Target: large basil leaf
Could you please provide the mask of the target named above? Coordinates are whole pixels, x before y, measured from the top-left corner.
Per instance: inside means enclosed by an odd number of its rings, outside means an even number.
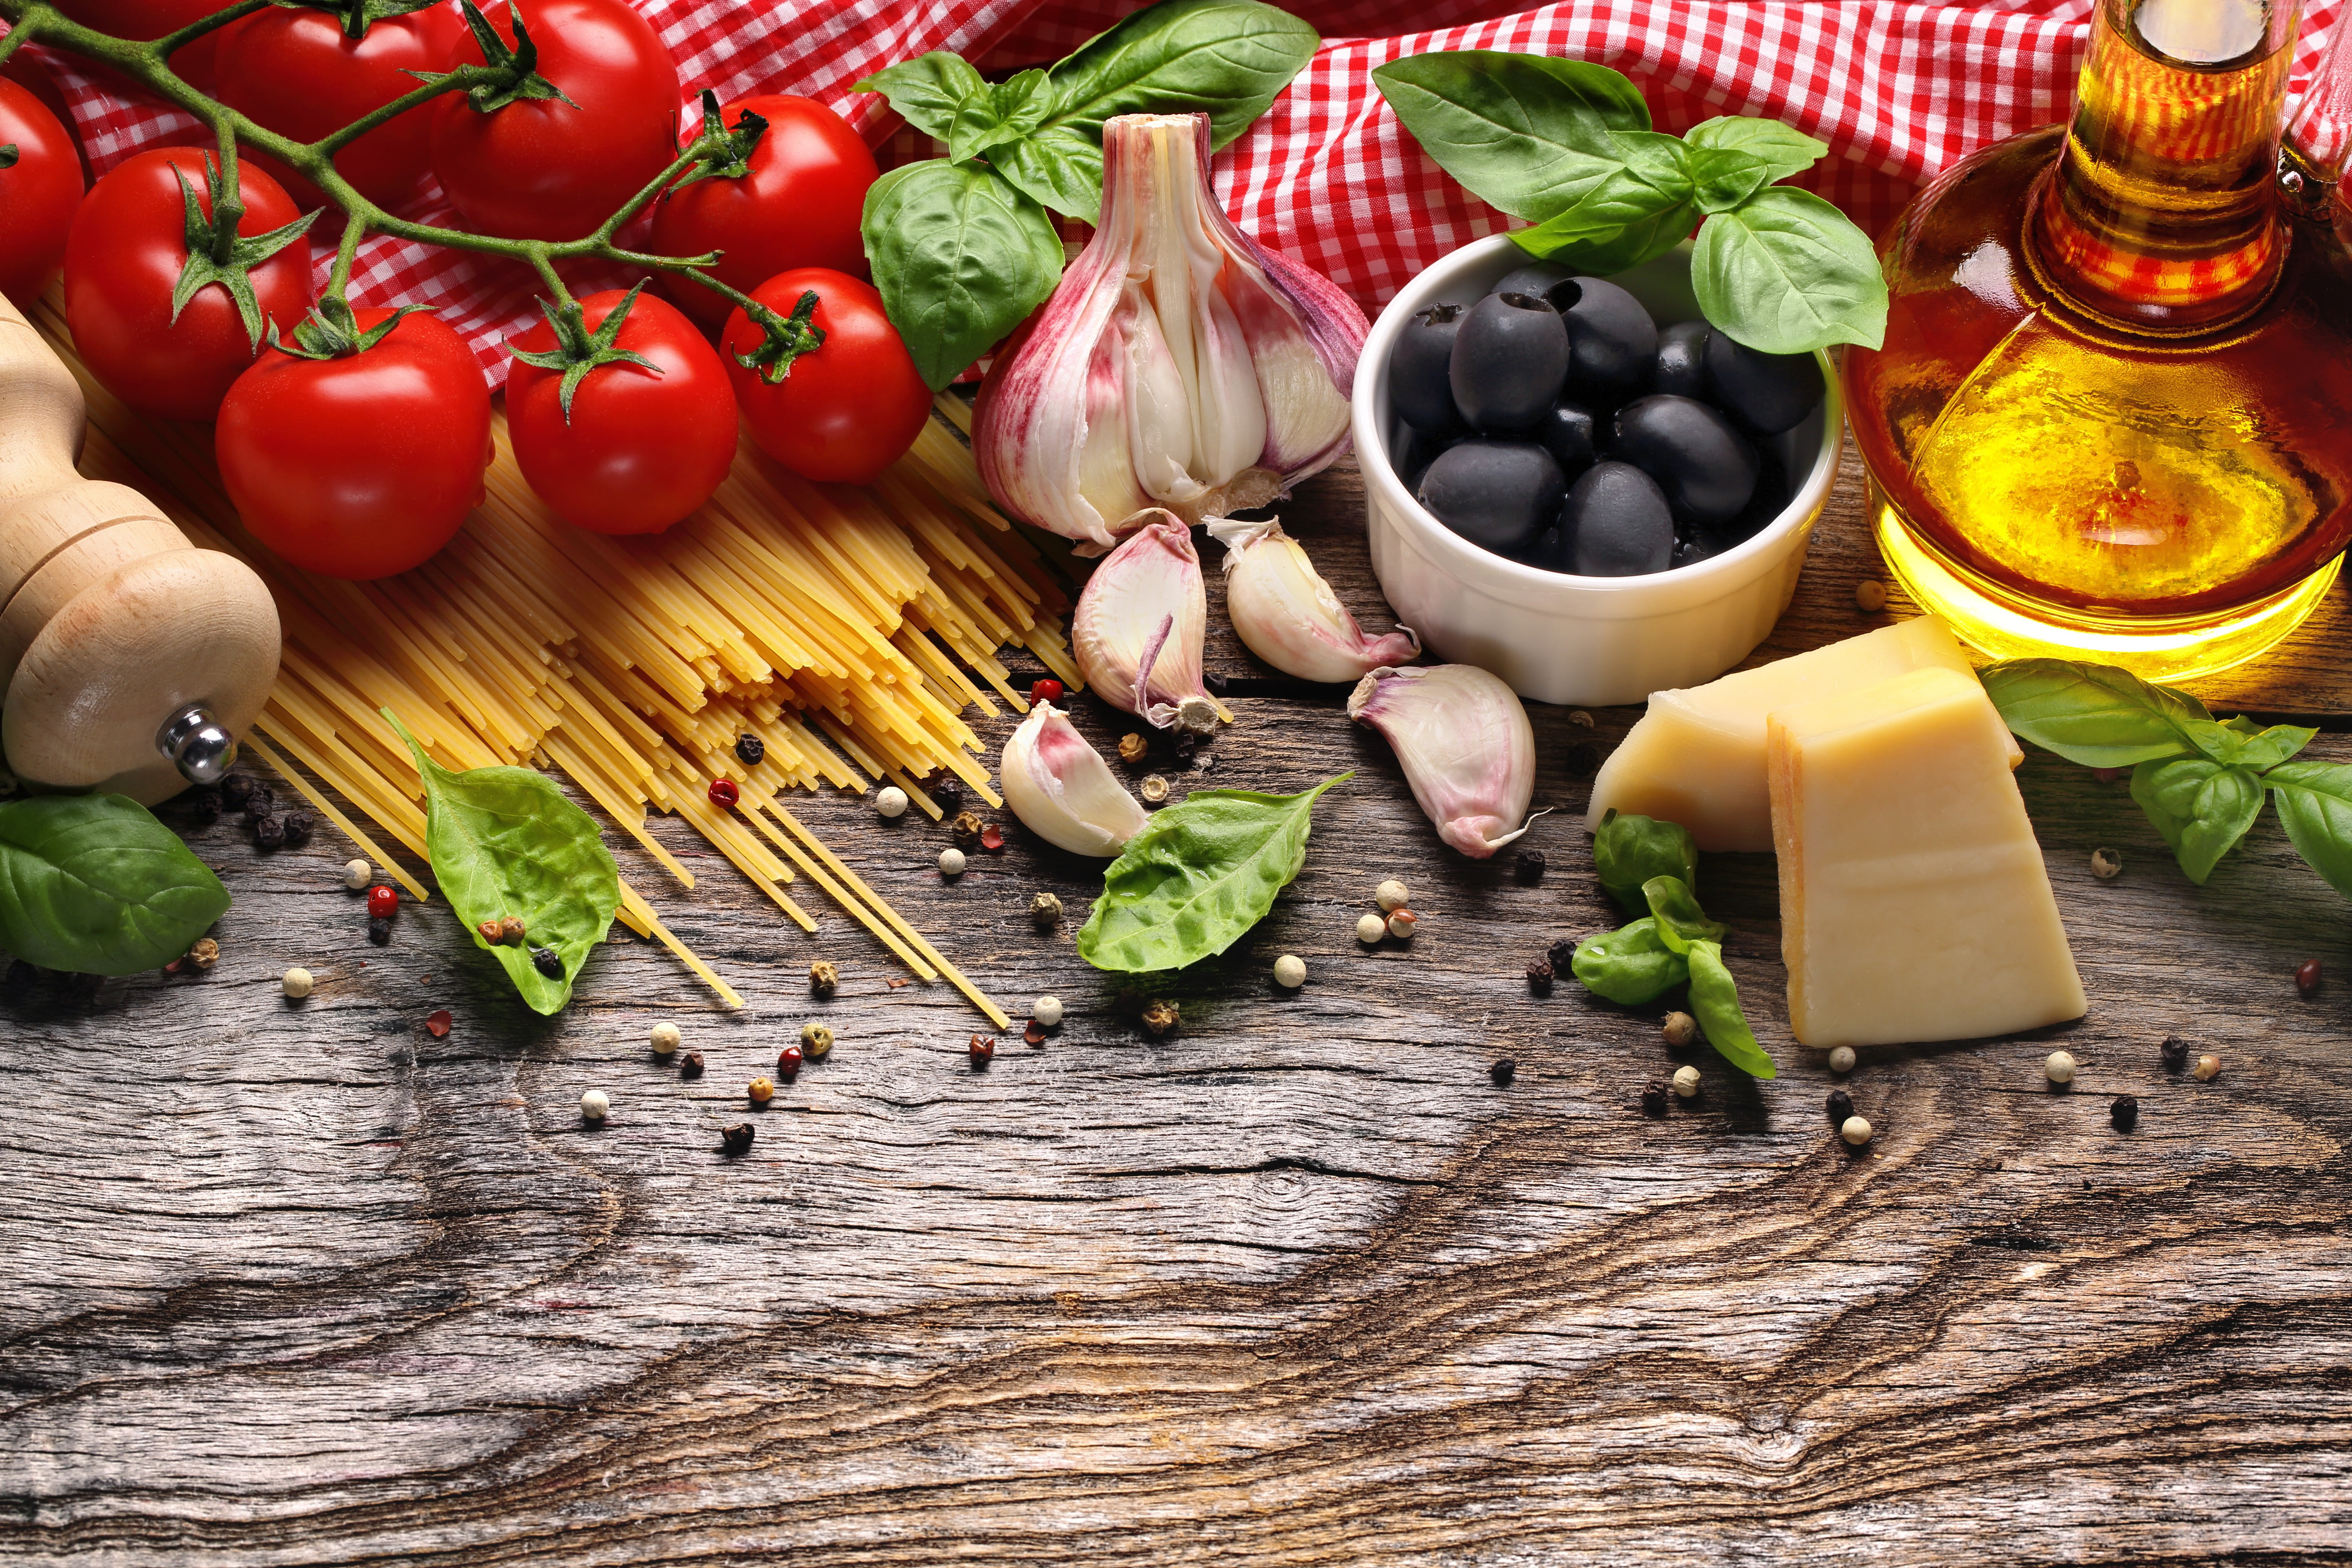
[[[1153,817],[1106,871],[1104,889],[1076,941],[1079,955],[1096,967],[1115,972],[1141,973],[1178,968],[1223,952],[1258,922],[1303,865],[1315,800],[1352,773],[1287,797],[1244,791],[1201,791]]]
[[[1733,1065],[1754,1077],[1768,1079],[1777,1077],[1775,1065],[1758,1042],[1744,1016],[1734,978],[1722,962],[1720,944],[1711,941],[1693,942],[1686,956],[1690,973],[1689,996],[1692,1011],[1711,1047]]]
[[[1693,187],[1692,203],[1700,212],[1711,215],[1738,207],[1772,179],[1772,166],[1767,160],[1733,148],[1694,149],[1687,157],[1687,171]]]
[[[605,938],[620,900],[617,867],[594,822],[546,776],[526,767],[495,766],[454,773],[432,761],[395,715],[383,714],[414,754],[427,797],[427,852],[434,874],[455,913],[504,967],[526,1003],[540,1014],[553,1015],[568,1002],[573,982],[590,952]],[[486,943],[475,927],[509,917],[521,918],[528,931],[523,943]],[[541,974],[532,959],[531,948],[550,948],[562,960],[560,978]]]
[[[2012,732],[2068,760],[2088,766],[2115,768],[2189,755],[2194,751],[2187,731],[2189,723],[2210,721],[2210,713],[2194,697],[2146,682],[2120,668],[2042,658],[1994,663],[1979,672],[1985,689]]]
[[[1045,70],[1032,68],[969,98],[958,111],[950,137],[950,159],[959,162],[972,160],[1003,144],[1019,142],[1034,131],[1050,106]]]
[[[988,149],[989,162],[997,173],[1033,200],[1054,212],[1094,224],[1099,220],[1103,176],[1103,153],[1099,142],[1070,128],[1055,128]]]
[[[1645,917],[1616,931],[1584,939],[1573,952],[1570,967],[1576,979],[1595,994],[1623,1005],[1643,1005],[1688,981],[1689,970],[1684,954],[1669,947],[1654,917]]]
[[[2341,894],[2352,899],[2352,765],[2305,761],[2282,763],[2264,773],[2263,782],[2276,797],[2279,815],[2290,840],[2303,859]]]
[[[862,229],[876,287],[927,384],[936,392],[991,349],[1053,293],[1065,264],[1062,243],[1044,208],[989,168],[934,160],[903,166],[882,175],[867,191]]]
[[[990,86],[975,68],[956,54],[934,51],[889,67],[856,83],[852,91],[884,93],[892,109],[913,127],[942,141],[950,141],[962,106],[976,97],[986,100]]]
[[[1694,942],[1720,940],[1727,929],[1706,915],[1687,884],[1675,876],[1654,877],[1643,884],[1643,892],[1664,944],[1675,952],[1686,954]]]
[[[1695,889],[1696,873],[1696,851],[1692,835],[1677,824],[1636,815],[1623,815],[1611,808],[1594,837],[1594,867],[1601,886],[1625,909],[1639,916],[1651,909],[1643,887],[1654,878],[1669,877]]]
[[[1670,251],[1686,237],[1698,216],[1696,207],[1682,204],[1623,226],[1607,223],[1589,226],[1574,210],[1528,228],[1512,231],[1511,238],[1529,255],[1599,277],[1620,272]]]
[[[230,896],[213,872],[142,806],[120,795],[35,796],[0,804],[0,946],[28,963],[76,973],[114,976],[152,969],[179,957],[230,907]]]
[[[1728,115],[1704,121],[1685,133],[1684,142],[1693,150],[1736,152],[1757,159],[1769,171],[1762,184],[1773,183],[1807,169],[1830,152],[1827,144],[1776,120]]]
[[[1166,0],[1129,16],[1051,68],[1052,104],[1041,129],[1087,134],[1098,150],[1103,121],[1120,114],[1205,112],[1210,116],[1212,144],[1223,148],[1247,129],[1311,60],[1321,40],[1309,24],[1260,0]]]
[[[2241,716],[2222,723],[2200,719],[2186,721],[2179,726],[2189,742],[2208,759],[2227,765],[2263,769],[2285,761],[2303,749],[2318,733],[2315,729],[2284,724],[2263,728]]]
[[[2144,762],[2134,768],[2130,792],[2174,851],[2183,872],[2195,883],[2204,884],[2220,859],[2242,840],[2258,816],[2264,795],[2263,777],[2251,768],[2225,766],[2201,757]]]
[[[1706,319],[1738,342],[1767,354],[1809,353],[1844,342],[1875,349],[1883,342],[1888,300],[1885,281],[1868,238],[1830,203],[1808,192],[1768,184],[1733,210],[1717,213],[1701,226],[1693,258],[1692,284]]]
[[[1392,110],[1432,159],[1472,193],[1507,213],[1539,223],[1570,208],[1588,193],[1626,166],[1612,132],[1650,131],[1650,115],[1642,96],[1621,73],[1589,62],[1493,51],[1433,52],[1391,62],[1373,70],[1373,80]]]

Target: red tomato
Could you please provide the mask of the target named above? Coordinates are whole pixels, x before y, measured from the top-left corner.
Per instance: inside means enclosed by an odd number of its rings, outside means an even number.
[[[578,384],[568,421],[559,401],[562,373],[512,360],[506,383],[509,427],[516,460],[530,487],[567,522],[613,534],[658,532],[701,507],[727,474],[736,450],[737,410],[722,363],[706,340],[681,313],[654,295],[641,294],[631,306],[613,346],[644,355],[660,367],[658,373],[625,362],[597,366]],[[625,294],[607,289],[582,299],[585,327],[593,333]],[[557,345],[553,329],[543,321],[513,342],[520,351],[546,353]]]
[[[205,153],[194,148],[167,148],[137,154],[104,176],[85,197],[71,225],[65,257],[65,298],[68,324],[81,358],[104,386],[135,409],[174,419],[209,419],[232,384],[254,361],[257,350],[226,285],[210,284],[194,293],[173,321],[171,300],[186,257],[182,176],[209,218]],[[249,271],[261,316],[289,333],[302,321],[310,305],[310,244],[306,235]],[[240,163],[240,186],[246,208],[236,228],[240,236],[258,236],[292,221],[299,216],[290,199],[269,175]]]
[[[468,228],[502,237],[565,239],[585,237],[675,159],[680,90],[677,70],[650,25],[624,0],[533,0],[524,23],[538,50],[538,71],[579,106],[551,99],[518,99],[487,114],[475,110],[463,93],[436,100],[431,130],[432,168]],[[486,16],[502,38],[513,43],[512,7],[502,3],[488,8]],[[480,50],[468,33],[450,64],[483,63]]]
[[[0,231],[10,237],[0,248],[0,292],[27,310],[60,265],[72,219],[85,190],[82,171],[71,136],[36,96],[14,81],[0,78],[0,144],[14,144],[18,151],[14,165],[0,171]]]
[[[223,8],[212,0],[56,0],[58,9],[68,17],[104,34],[136,41],[148,41],[171,34]],[[215,49],[226,29],[216,29],[174,53],[169,62],[176,73],[201,91],[209,91],[214,84]],[[128,81],[107,67],[86,65],[81,67],[113,81]]]
[[[776,275],[750,292],[756,301],[788,318],[807,290],[819,295],[813,323],[826,334],[822,346],[795,357],[785,378],[772,385],[737,357],[761,345],[764,335],[740,307],[730,315],[720,345],[737,402],[760,447],[808,479],[867,483],[906,452],[929,416],[932,399],[873,286],[845,274],[824,268],[802,268]]]
[[[218,49],[218,99],[262,125],[299,142],[314,142],[415,89],[420,83],[409,71],[441,71],[465,35],[464,21],[447,5],[437,5],[423,11],[378,19],[359,40],[349,39],[337,17],[320,10],[268,7],[236,26]],[[336,169],[365,197],[384,205],[397,205],[410,195],[428,166],[431,115],[428,104],[370,132],[335,155]],[[273,174],[304,208],[320,205],[326,197],[310,181],[263,153],[245,154]]]
[[[235,384],[219,412],[215,446],[225,487],[255,537],[295,567],[352,581],[378,578],[418,566],[446,544],[480,498],[491,452],[489,397],[475,356],[453,330],[427,314],[411,314],[372,348],[346,357],[312,361],[272,349]],[[384,321],[389,310],[362,308],[354,313],[362,330]]]
[[[744,110],[761,117],[768,126],[748,161],[749,173],[741,177],[707,177],[666,194],[655,207],[653,250],[663,255],[694,256],[716,249],[725,252],[712,274],[744,293],[780,271],[806,266],[829,268],[863,279],[869,274],[859,227],[866,192],[878,175],[875,158],[856,134],[830,109],[812,99],[774,93],[743,99],[727,106],[721,118],[730,129]],[[732,307],[723,296],[673,275],[664,275],[659,286],[707,331],[720,327]]]

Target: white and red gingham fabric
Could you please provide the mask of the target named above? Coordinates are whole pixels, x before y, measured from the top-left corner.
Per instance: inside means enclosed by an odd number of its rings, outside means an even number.
[[[1317,268],[1373,310],[1424,265],[1508,221],[1465,192],[1419,152],[1373,89],[1369,72],[1389,60],[1434,50],[1480,47],[1549,53],[1592,60],[1625,72],[1645,94],[1659,128],[1676,132],[1719,113],[1780,118],[1830,144],[1831,156],[1800,178],[1875,234],[1927,180],[1973,148],[2065,116],[2096,0],[1958,0],[1951,4],[1860,4],[1822,0],[1577,0],[1517,10],[1507,0],[1307,0],[1291,7],[1325,34],[1318,57],[1256,126],[1217,157],[1213,174],[1230,213],[1258,238]],[[635,0],[672,50],[688,94],[687,124],[698,92],[796,91],[833,104],[893,162],[916,151],[878,97],[851,92],[852,84],[879,67],[935,48],[956,51],[993,73],[1058,58],[1141,0]],[[503,342],[536,319],[531,274],[519,264],[373,237],[353,276],[358,302],[431,304],[473,343],[492,380],[503,377]],[[62,89],[97,173],[149,146],[198,140],[194,121],[168,106],[112,92],[56,51],[32,51]],[[2300,92],[2345,0],[2308,6],[2293,80]],[[412,216],[448,222],[448,206],[428,184]],[[627,280],[583,268],[576,282],[593,289]]]

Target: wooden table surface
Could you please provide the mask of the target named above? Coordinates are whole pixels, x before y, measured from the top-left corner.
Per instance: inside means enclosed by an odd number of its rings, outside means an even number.
[[[229,820],[191,839],[236,895],[214,973],[8,1001],[0,1201],[0,1556],[67,1563],[737,1563],[787,1551],[797,1563],[2315,1563],[2352,1549],[2352,1066],[2347,910],[2265,821],[2202,889],[2187,883],[2121,786],[2036,753],[2021,775],[2092,1003],[2081,1025],[1989,1043],[1868,1052],[1845,1085],[1880,1135],[1852,1158],[1823,1115],[1832,1076],[1787,1036],[1769,857],[1711,857],[1700,889],[1780,1078],[1762,1084],[1661,1041],[1657,1016],[1524,984],[1547,942],[1610,925],[1577,821],[1593,763],[1638,714],[1535,708],[1549,875],[1536,887],[1439,847],[1379,739],[1345,721],[1340,690],[1301,697],[1262,677],[1223,626],[1213,574],[1210,668],[1233,676],[1241,721],[1192,783],[1290,790],[1354,767],[1320,809],[1305,873],[1249,939],[1172,982],[1182,1033],[1150,1041],[1060,931],[1032,931],[1029,896],[1051,889],[1081,916],[1097,870],[1026,837],[943,886],[931,823],[882,824],[854,796],[813,805],[830,843],[1009,1007],[1055,993],[1070,1018],[1043,1049],[1009,1038],[984,1073],[966,1062],[977,1016],[945,986],[893,986],[889,956],[833,908],[805,937],[675,822],[655,832],[705,876],[683,894],[615,834],[623,867],[750,1000],[729,1016],[660,949],[617,933],[560,1019],[528,1015],[439,904],[405,910],[388,950],[368,946],[339,834],[263,858]],[[2298,643],[2214,696],[2334,721],[2312,754],[2352,758],[2352,634],[2341,589]],[[1851,464],[1771,655],[1865,630],[1852,587],[1874,569]],[[1368,624],[1387,625],[1368,571],[1353,472],[1309,483],[1286,519]],[[748,1080],[813,1016],[841,1041],[760,1116],[750,1158],[716,1152]],[[1423,921],[1412,948],[1359,952],[1351,927],[1385,876],[1406,878]],[[683,1083],[645,1045],[656,1021],[678,1023],[709,1070]],[[1705,1092],[1651,1121],[1637,1096],[1685,1059]],[[2224,1060],[2208,1085],[2161,1068],[2168,1032]],[[2084,1063],[2072,1092],[2052,1091],[2039,1064],[2059,1040]],[[813,1004],[803,976],[817,956],[842,966],[840,995]],[[1087,698],[1078,722],[1105,749],[1129,726]],[[299,963],[320,976],[307,1003],[282,999],[278,973]],[[1295,996],[1268,978],[1284,951],[1311,968]],[[2311,956],[2331,978],[2305,1001],[2290,975]],[[2109,1127],[2111,1095],[2141,1101],[2136,1132]],[[609,1092],[610,1122],[583,1127],[579,1095]],[[2120,848],[2122,877],[2095,880],[2089,851]]]

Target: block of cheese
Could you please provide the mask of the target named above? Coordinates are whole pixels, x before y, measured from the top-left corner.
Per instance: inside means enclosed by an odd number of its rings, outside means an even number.
[[[1690,830],[1700,850],[1761,852],[1774,847],[1765,774],[1765,716],[1777,709],[1853,691],[1918,668],[1938,667],[1966,673],[1971,668],[1946,625],[1934,617],[1919,617],[1758,668],[1727,675],[1706,686],[1653,693],[1645,714],[1602,765],[1594,781],[1586,827],[1595,831],[1608,809],[1674,821]]]
[[[2011,772],[2011,738],[1974,675],[1930,666],[1855,691],[1773,711],[1768,722],[1768,762],[1792,1033],[1811,1048],[1937,1041],[1999,1036],[2081,1016],[2086,1003],[2041,855]]]

